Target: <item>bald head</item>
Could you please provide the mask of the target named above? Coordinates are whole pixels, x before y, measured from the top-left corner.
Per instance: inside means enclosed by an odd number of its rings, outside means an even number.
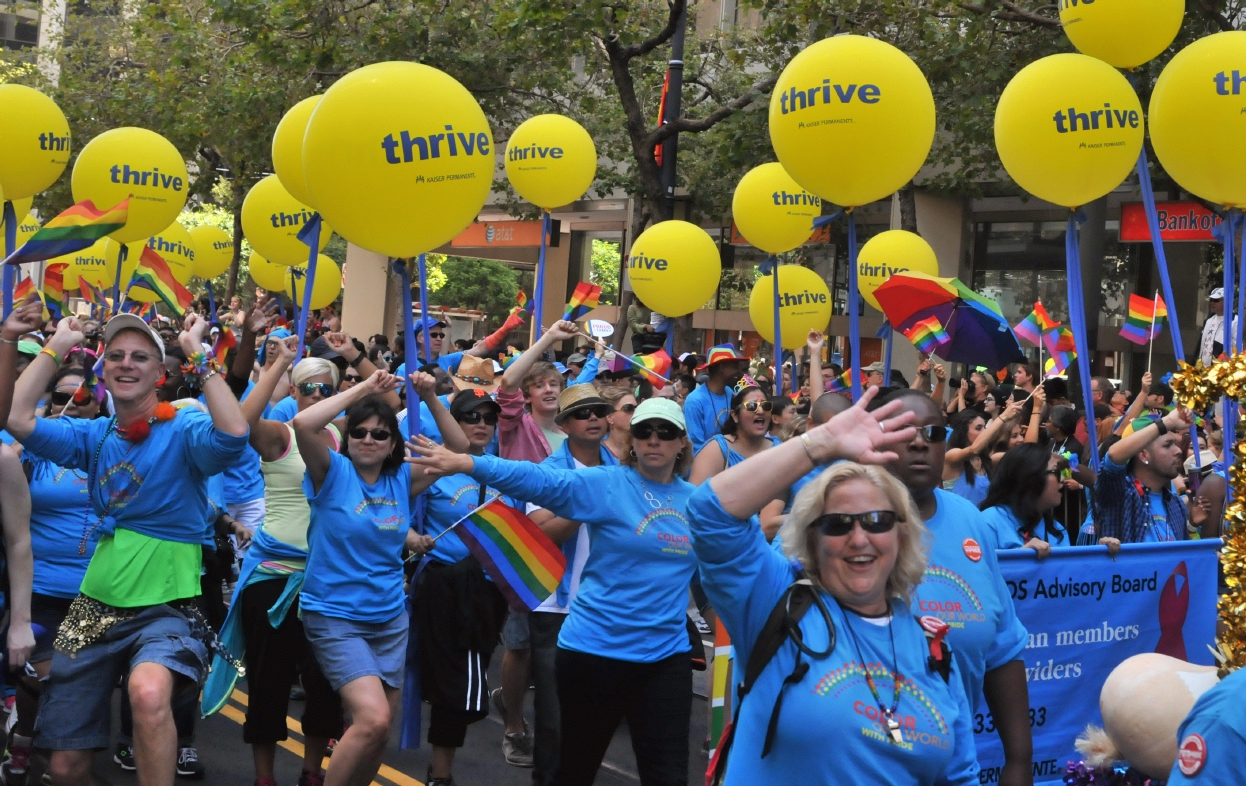
[[[848,409],[852,406],[851,400],[843,394],[835,392],[831,392],[820,395],[812,406],[809,416],[814,426],[825,424],[836,415]]]

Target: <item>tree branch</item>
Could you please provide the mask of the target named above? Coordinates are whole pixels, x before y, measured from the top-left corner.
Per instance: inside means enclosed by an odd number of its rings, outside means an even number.
[[[669,41],[676,31],[680,14],[686,9],[686,0],[671,0],[668,20],[666,25],[655,37],[630,45],[618,47],[618,52],[624,63],[635,57],[646,55],[659,46]]]
[[[755,84],[734,100],[720,107],[705,117],[695,119],[680,117],[660,126],[649,134],[646,144],[651,148],[661,143],[675,133],[694,133],[706,131],[736,112],[750,105],[759,94],[764,94],[772,88],[777,81],[778,75],[774,75]]]
[[[1236,30],[1235,26],[1225,15],[1215,8],[1212,0],[1198,0],[1198,5],[1205,15],[1215,22],[1221,31],[1231,31]]]
[[[1001,0],[1001,5],[1007,11],[995,11],[982,5],[976,5],[966,2],[958,2],[957,6],[974,14],[992,16],[1003,21],[1022,22],[1050,29],[1063,29],[1059,20],[1033,13],[1008,0]]]

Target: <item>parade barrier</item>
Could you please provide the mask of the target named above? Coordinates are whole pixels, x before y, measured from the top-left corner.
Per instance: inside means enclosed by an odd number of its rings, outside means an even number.
[[[1031,636],[1023,657],[1028,681],[1035,785],[1061,783],[1067,764],[1082,760],[1073,742],[1088,724],[1102,725],[1099,704],[1100,691],[1112,670],[1127,658],[1142,653],[1157,652],[1196,664],[1215,665],[1210,648],[1215,638],[1219,539],[1175,543],[1123,545],[1114,560],[1104,547],[1054,549],[1046,560],[1038,561],[1030,548],[998,552],[1000,569],[1009,586],[1017,614]],[[975,711],[973,722],[982,784],[997,783],[1004,761],[1003,748],[985,699]],[[931,610],[955,628],[957,616],[973,615],[973,609]]]

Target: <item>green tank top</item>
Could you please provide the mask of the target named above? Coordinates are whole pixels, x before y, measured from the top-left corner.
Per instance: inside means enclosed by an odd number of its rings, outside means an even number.
[[[284,455],[273,461],[261,461],[261,469],[265,482],[265,494],[266,514],[262,528],[268,536],[282,543],[305,552],[308,548],[307,533],[310,520],[310,508],[303,486],[306,467],[296,444],[294,430],[289,424],[283,424],[287,428],[289,443]],[[341,438],[335,426],[331,423],[328,428],[339,445]]]

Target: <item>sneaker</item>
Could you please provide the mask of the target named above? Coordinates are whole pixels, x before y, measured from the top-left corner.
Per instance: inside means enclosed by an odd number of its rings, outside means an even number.
[[[444,778],[433,778],[431,775],[431,766],[426,777],[426,786],[456,786],[455,782],[452,775]]]
[[[131,772],[136,771],[136,765],[132,746],[125,744],[118,744],[113,759],[124,771]]]
[[[177,776],[193,780],[202,780],[206,775],[206,771],[199,759],[197,751],[194,747],[183,747],[179,749],[176,767]]]
[[[298,786],[324,786],[325,776],[321,773],[313,773],[309,771],[303,770],[298,781]]]
[[[507,714],[502,695],[502,688],[495,688],[490,693],[490,701],[492,706],[497,712],[504,725],[507,721]]]
[[[10,745],[7,758],[0,767],[0,781],[7,786],[25,786],[27,782],[27,773],[32,752],[31,746],[24,746]]]
[[[306,701],[306,693],[300,681],[296,680],[292,685],[290,690],[289,697],[291,701]]]
[[[527,728],[526,719],[523,732],[505,734],[502,746],[504,757],[507,763],[513,766],[524,768],[532,768],[534,765],[532,737]]]

